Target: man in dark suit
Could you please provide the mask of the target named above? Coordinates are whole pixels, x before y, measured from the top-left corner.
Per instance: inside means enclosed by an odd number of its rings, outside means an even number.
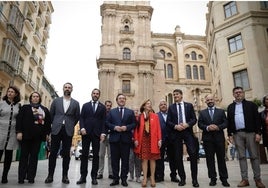
[[[191,171],[192,181],[192,185],[195,187],[200,187],[197,178],[197,155],[198,155],[196,147],[196,142],[194,137],[192,128],[196,123],[197,121],[194,109],[192,104],[187,102],[182,102],[183,93],[180,89],[176,89],[173,91],[173,95],[175,103],[169,106],[168,110],[167,121],[167,125],[169,128],[169,134],[168,136],[172,145],[174,152],[174,158],[176,166],[176,169],[178,169],[178,173],[180,177],[180,181],[178,185],[183,187],[186,183],[186,176],[183,163],[183,143],[187,144],[186,145],[190,160]]]
[[[74,127],[77,123],[79,119],[80,115],[80,107],[79,102],[72,98],[71,99],[71,94],[73,90],[73,87],[71,83],[65,83],[63,86],[63,90],[64,96],[57,98],[53,101],[51,105],[50,112],[52,120],[51,139],[51,151],[49,157],[49,163],[48,176],[45,181],[45,183],[52,183],[56,164],[57,154],[60,147],[61,141],[62,143],[61,157],[63,158],[62,163],[63,168],[62,169],[62,183],[69,184],[68,174],[70,159],[70,152],[74,130]]]
[[[205,97],[205,101],[208,107],[208,108],[201,111],[199,115],[198,123],[198,127],[203,130],[202,136],[203,144],[206,155],[206,162],[208,170],[208,176],[211,180],[209,184],[211,186],[215,186],[217,179],[217,175],[215,167],[215,155],[216,153],[219,175],[220,179],[224,187],[228,187],[231,185],[227,182],[228,174],[226,165],[225,154],[225,142],[224,129],[227,128],[228,124],[226,116],[224,110],[215,107],[215,101],[213,95],[210,94]]]
[[[88,172],[88,159],[90,143],[92,143],[93,155],[91,175],[92,182],[93,186],[98,184],[97,179],[97,174],[99,166],[99,157],[100,141],[102,142],[105,137],[105,128],[106,112],[106,108],[103,104],[98,101],[100,96],[100,89],[93,89],[91,94],[92,100],[84,104],[81,111],[80,119],[79,123],[80,125],[80,129],[82,137],[82,150],[81,161],[80,172],[81,176],[77,183],[77,184],[81,184],[86,183],[86,179]]]
[[[136,127],[136,122],[135,118],[134,111],[125,107],[126,101],[126,96],[122,94],[117,94],[116,100],[118,107],[112,109],[108,115],[106,124],[110,130],[110,136],[109,138],[111,154],[111,159],[114,179],[110,186],[114,186],[119,184],[119,178],[121,178],[121,184],[124,186],[128,186],[127,181],[127,175],[129,171],[129,159],[130,149],[132,142],[132,130]],[[120,158],[121,160],[121,170],[120,167]],[[121,173],[119,177],[119,170]]]

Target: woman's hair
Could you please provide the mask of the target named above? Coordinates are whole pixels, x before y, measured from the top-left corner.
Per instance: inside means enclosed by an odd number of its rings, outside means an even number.
[[[37,91],[33,91],[35,92],[32,92],[29,98],[29,102],[31,103],[32,98],[33,94],[38,94],[39,96],[39,100],[38,104],[41,104],[42,101],[40,93],[37,92]]]
[[[264,96],[262,102],[263,106],[266,107],[268,107],[268,106],[266,106],[265,101],[268,96],[268,94]]]
[[[143,113],[145,108],[146,103],[149,101],[150,101],[150,99],[146,99],[148,100],[145,100],[142,104],[140,108],[140,112]]]
[[[13,89],[15,92],[15,94],[18,94],[14,97],[13,101],[14,100],[13,102],[16,104],[17,103],[21,100],[20,92],[18,88],[15,86],[9,86],[7,89],[8,92],[9,89]],[[8,99],[7,92],[6,93],[6,94],[3,98],[3,100],[7,101]]]

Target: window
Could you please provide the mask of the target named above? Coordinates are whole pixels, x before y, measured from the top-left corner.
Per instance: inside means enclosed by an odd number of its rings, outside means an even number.
[[[123,60],[130,60],[131,58],[131,52],[129,48],[124,48],[123,51]]]
[[[188,79],[192,79],[192,76],[191,69],[190,65],[186,65],[186,78]]]
[[[127,25],[125,25],[124,28],[125,31],[129,31],[129,26]]]
[[[2,100],[3,95],[2,97],[3,91],[3,87],[0,86],[0,97]]]
[[[189,54],[185,54],[185,58],[187,59],[191,56]]]
[[[196,53],[197,52],[193,51],[192,50],[191,55],[192,60],[197,60]]]
[[[243,49],[242,37],[241,34],[238,35],[228,39],[229,47],[230,54],[231,53],[233,53],[242,49]]]
[[[125,93],[130,93],[131,90],[130,85],[130,80],[123,80],[122,83],[122,92]]]
[[[203,59],[203,55],[201,54],[199,54],[198,57],[199,59]]]
[[[167,54],[167,57],[172,57],[172,55],[169,51]]]
[[[31,68],[28,70],[28,74],[27,83],[30,83],[32,80],[33,70]]]
[[[268,9],[268,1],[260,1],[261,9]]]
[[[163,58],[165,58],[165,52],[162,48],[159,52],[162,54]]]
[[[173,66],[170,64],[167,65],[167,69],[168,73],[167,71],[168,75],[168,78],[173,78]]]
[[[239,86],[244,87],[242,88],[246,90],[250,88],[249,83],[247,70],[243,70],[238,72],[233,73],[234,84],[235,88],[237,86]]]
[[[237,9],[236,2],[233,1],[225,5],[224,6],[225,18],[228,18],[236,14],[237,14]]]
[[[198,70],[196,65],[194,65],[193,68],[193,77],[194,79],[198,79]]]
[[[173,96],[170,92],[168,95],[168,105],[171,105],[173,102]]]
[[[203,66],[200,66],[199,68],[200,74],[200,78],[201,80],[205,80],[205,71]]]

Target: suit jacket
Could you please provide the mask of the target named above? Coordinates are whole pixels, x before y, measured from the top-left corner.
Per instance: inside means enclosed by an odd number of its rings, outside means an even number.
[[[86,102],[82,107],[79,124],[80,124],[80,129],[84,128],[85,129],[86,129],[87,134],[93,134],[99,137],[102,134],[100,133],[105,133],[105,129],[106,111],[106,106],[101,103],[99,101],[95,112],[95,114],[93,110],[92,103],[90,102]]]
[[[132,130],[135,128],[136,124],[136,119],[133,110],[126,108],[124,108],[124,111],[123,116],[121,119],[119,109],[118,107],[112,109],[107,116],[107,120],[106,124],[108,127],[110,131],[109,143],[110,142],[115,142],[132,143],[132,134],[133,136]],[[118,132],[114,130],[115,126],[127,126],[127,131],[122,132]]]
[[[207,109],[200,111],[198,121],[198,127],[203,130],[202,136],[202,140],[205,141],[209,141],[214,142],[216,141],[223,142],[225,141],[224,132],[225,127],[226,129],[228,124],[225,112],[223,109],[220,109],[215,107],[214,109],[213,120],[211,118],[209,114],[209,110]],[[211,124],[214,124],[218,126],[219,127],[219,131],[207,131],[207,126]]]
[[[74,127],[77,123],[79,121],[80,115],[80,107],[79,102],[74,99],[71,98],[70,104],[68,109],[66,113],[64,112],[63,101],[63,97],[59,97],[54,100],[51,105],[50,112],[52,120],[52,129],[51,134],[53,135],[57,135],[60,131],[63,125],[63,120],[65,120],[65,129],[68,136],[73,136],[74,131]]]
[[[197,121],[194,109],[192,104],[187,102],[184,102],[184,111],[186,122],[189,126],[188,128],[187,128],[183,131],[178,131],[174,129],[175,125],[179,124],[178,123],[178,119],[177,104],[175,103],[169,106],[168,110],[167,123],[168,131],[170,140],[174,140],[181,132],[186,132],[192,134],[193,134],[193,132],[192,128],[196,123]]]
[[[263,141],[263,145],[266,147],[268,147],[268,138],[267,129],[266,122],[267,114],[266,110],[262,110],[264,111],[260,112],[261,125],[262,135]]]
[[[254,132],[257,134],[261,134],[261,126],[260,117],[258,111],[258,106],[254,103],[250,101],[248,101],[244,99],[242,102],[244,116],[245,126],[245,131],[248,132]],[[228,106],[227,110],[228,128],[227,127],[228,134],[229,136],[235,133],[236,133],[235,116],[235,109],[236,103],[234,102]]]
[[[162,143],[164,143],[167,138],[167,134],[166,121],[165,121],[161,112],[158,112],[157,114],[159,119],[161,130],[162,139]]]
[[[49,135],[51,130],[51,119],[49,111],[46,107],[42,106],[41,107],[44,111],[45,115],[44,124],[42,125],[36,125],[34,122],[34,117],[32,109],[32,106],[29,104],[25,104],[27,105],[23,105],[19,111],[19,112],[16,119],[16,132],[19,133],[23,133],[23,139],[36,139],[40,140],[45,141],[46,137],[46,135]]]

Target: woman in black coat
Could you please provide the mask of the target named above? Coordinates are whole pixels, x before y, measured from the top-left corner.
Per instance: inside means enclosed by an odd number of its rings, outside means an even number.
[[[41,142],[47,140],[51,130],[51,120],[49,110],[45,107],[41,105],[41,95],[37,92],[33,92],[30,96],[29,100],[30,104],[23,105],[18,114],[16,124],[17,139],[20,141],[21,150],[21,154],[19,164],[19,170],[18,179],[20,184],[24,184],[24,179],[28,179],[28,183],[33,183],[36,175],[38,160],[38,155],[40,148]]]

